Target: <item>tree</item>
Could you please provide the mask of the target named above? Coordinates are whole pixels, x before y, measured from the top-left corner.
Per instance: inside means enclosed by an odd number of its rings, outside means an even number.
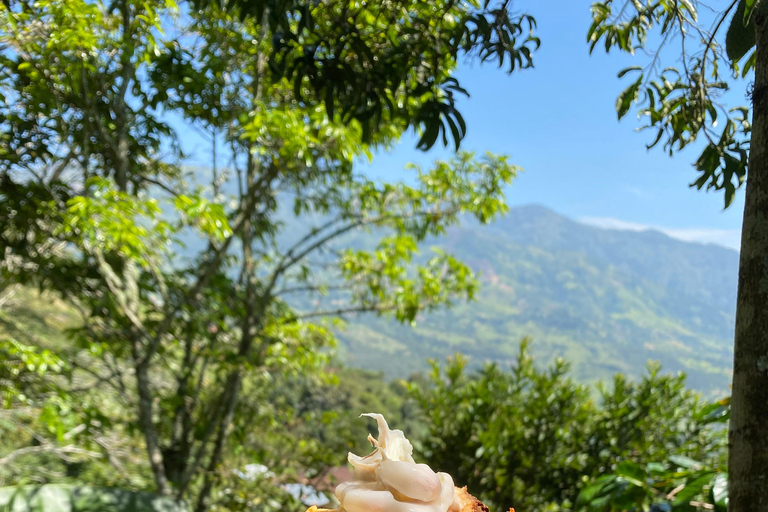
[[[416,0],[407,0],[358,3],[341,0],[326,1],[321,4],[310,0],[277,1],[271,0],[193,0],[192,4],[199,9],[215,4],[243,19],[250,18],[263,21],[274,32],[270,70],[296,84],[296,90],[302,98],[301,87],[323,100],[327,115],[332,118],[337,111],[344,122],[354,119],[361,125],[364,139],[367,143],[383,121],[424,127],[417,147],[425,150],[433,146],[441,134],[445,145],[451,135],[457,148],[467,129],[462,117],[455,107],[455,93],[468,94],[451,75],[460,55],[475,56],[482,61],[498,61],[499,68],[507,64],[509,72],[532,67],[532,51],[539,47],[539,39],[532,33],[536,21],[531,15],[511,12],[509,0],[493,3],[489,0],[451,0],[427,3]],[[396,101],[403,95],[421,99],[416,102]]]
[[[595,511],[644,510],[664,511],[688,511],[692,508],[722,511],[727,510],[728,497],[725,443],[722,429],[703,428],[708,425],[727,422],[730,409],[730,399],[725,399],[706,405],[691,414],[691,410],[681,411],[689,424],[696,426],[697,435],[694,439],[697,450],[689,454],[700,459],[696,461],[689,456],[683,456],[670,449],[653,452],[640,452],[640,456],[634,460],[621,460],[616,462],[614,471],[600,476],[580,491],[576,505]],[[661,392],[674,389],[662,388]]]
[[[658,365],[650,365],[646,376],[638,382],[632,382],[618,374],[610,386],[599,385],[596,402],[588,388],[573,382],[568,375],[568,365],[560,359],[546,368],[538,368],[530,354],[528,340],[523,340],[517,359],[508,370],[491,363],[473,372],[466,371],[466,360],[459,356],[450,360],[442,368],[434,362],[429,383],[411,387],[427,430],[416,445],[432,467],[450,472],[460,485],[466,485],[486,503],[498,509],[513,507],[534,511],[577,509],[577,497],[584,484],[601,477],[587,489],[607,483],[602,477],[618,468],[635,467],[650,461],[694,457],[713,465],[724,455],[720,438],[708,428],[704,417],[711,412],[710,406],[701,402],[696,394],[686,389],[684,375],[671,376],[662,374]],[[581,502],[590,502],[596,510],[608,510],[602,503],[581,497]],[[611,510],[634,509],[617,507]]]
[[[635,72],[630,86],[619,95],[616,108],[620,118],[630,111],[635,101],[640,105],[639,115],[656,134],[649,147],[660,144],[671,154],[695,143],[701,143],[704,147],[694,165],[699,175],[691,186],[724,191],[726,208],[730,205],[736,191],[745,182],[745,204],[740,259],[734,351],[732,410],[730,422],[729,495],[731,511],[768,511],[768,498],[764,490],[768,475],[768,373],[768,289],[765,278],[768,268],[768,221],[764,213],[768,210],[768,21],[768,3],[757,0],[734,0],[710,8],[702,3],[685,0],[649,2],[608,0],[592,5],[593,22],[588,35],[592,50],[602,41],[607,52],[614,48],[631,54],[640,49],[651,52],[651,61],[647,66],[624,69],[619,76]],[[723,93],[749,77],[754,80],[747,89],[752,105],[729,108],[721,103]],[[664,67],[670,58],[682,67]]]
[[[416,173],[416,185],[374,182],[354,168],[354,161],[394,142],[411,126],[422,131],[421,147],[461,140],[466,127],[454,106],[454,92],[463,92],[451,74],[460,55],[479,52],[482,60],[513,58],[512,68],[528,66],[537,40],[522,29],[533,27],[533,19],[469,2],[378,4],[352,8],[347,2],[265,4],[255,16],[214,3],[176,6],[172,0],[44,0],[3,3],[0,25],[0,114],[4,122],[0,144],[0,241],[2,287],[19,284],[56,293],[83,317],[61,359],[69,362],[59,380],[73,401],[96,388],[115,404],[102,419],[80,416],[76,431],[91,440],[124,424],[126,443],[140,443],[157,493],[191,501],[198,512],[216,506],[219,492],[242,462],[260,457],[258,442],[277,422],[267,414],[272,383],[302,374],[318,377],[334,341],[327,319],[357,313],[389,314],[401,322],[412,322],[417,314],[473,295],[477,285],[471,270],[447,253],[418,256],[418,242],[441,233],[464,213],[487,223],[505,210],[503,191],[517,171],[504,156],[461,154]],[[179,140],[193,128],[210,136],[213,166],[205,171],[185,168]],[[381,240],[374,248],[353,247],[345,237],[358,229],[375,229]],[[39,352],[11,341],[8,346],[31,358]],[[371,88],[363,102],[349,77]],[[319,307],[306,307],[309,298],[326,297]],[[217,152],[230,160],[225,169],[218,168]],[[182,244],[190,248],[182,259],[173,252]]]
[[[501,509],[515,508],[540,511],[545,510],[553,503],[560,504],[573,494],[584,470],[585,458],[578,455],[582,446],[587,445],[590,417],[594,410],[589,400],[588,389],[573,382],[566,376],[567,364],[560,360],[543,372],[536,368],[528,349],[528,342],[524,340],[515,364],[507,371],[491,363],[475,373],[466,372],[466,360],[459,356],[449,360],[444,369],[433,362],[430,386],[413,388],[428,430],[420,447],[424,457],[434,469],[449,472],[459,485],[466,485],[490,507]]]

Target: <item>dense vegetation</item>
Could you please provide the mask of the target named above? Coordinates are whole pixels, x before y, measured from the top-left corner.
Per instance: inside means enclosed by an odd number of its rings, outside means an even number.
[[[640,381],[628,381],[623,375],[616,375],[612,382],[599,384],[596,396],[589,387],[573,382],[568,373],[568,364],[559,359],[547,368],[537,367],[530,355],[528,342],[523,340],[516,360],[509,369],[492,363],[475,372],[467,372],[463,357],[454,358],[442,367],[434,363],[429,387],[413,388],[428,430],[420,449],[434,467],[449,469],[459,482],[465,483],[496,509],[506,509],[513,505],[519,510],[574,510],[587,506],[601,511],[611,505],[597,500],[610,492],[587,487],[592,480],[604,475],[653,462],[665,470],[687,460],[712,468],[722,468],[725,455],[724,429],[709,429],[711,411],[719,406],[703,402],[685,387],[685,376],[664,375],[656,365],[649,365],[645,376]],[[706,495],[714,481],[714,472],[705,474],[698,488],[687,485],[690,501],[700,494]],[[618,508],[642,506],[636,494]],[[657,505],[664,501],[664,495],[656,495],[647,501]],[[677,474],[675,487],[686,480]],[[580,496],[583,489],[595,494]]]
[[[3,338],[4,439],[2,466],[16,480],[28,472],[7,465],[31,455],[45,457],[44,472],[65,476],[81,474],[79,458],[102,457],[110,466],[93,466],[81,477],[185,500],[197,512],[252,502],[248,496],[230,492],[244,463],[257,458],[282,468],[288,455],[323,456],[316,443],[291,444],[284,439],[295,421],[282,393],[295,381],[310,388],[333,378],[322,370],[335,342],[330,326],[340,315],[366,312],[410,323],[418,314],[473,295],[478,283],[467,265],[445,252],[416,262],[419,242],[442,233],[463,214],[486,224],[505,211],[504,190],[518,172],[505,155],[459,153],[413,173],[413,182],[376,182],[355,167],[355,162],[395,143],[408,128],[421,131],[421,148],[460,142],[467,129],[455,102],[464,91],[452,75],[459,58],[475,57],[516,68],[529,67],[538,42],[532,17],[488,2],[400,2],[397,7],[336,1],[301,5],[246,2],[242,10],[228,2],[44,0],[2,3],[0,22],[0,255],[0,291],[38,288],[78,312],[66,345],[48,347]],[[190,173],[181,145],[187,129],[209,134],[211,167]],[[286,297],[298,291],[320,294],[330,288],[341,294],[311,311],[294,311]],[[278,244],[287,228],[276,212],[288,208],[294,215],[315,214],[326,220],[303,225],[288,246]],[[331,247],[332,242],[353,231],[375,228],[379,236],[372,248]],[[201,250],[180,262],[175,248],[196,239]]]
[[[634,382],[620,375],[596,388],[573,381],[567,364],[560,359],[548,367],[536,364],[530,354],[530,341],[523,340],[512,366],[490,364],[472,372],[466,368],[466,360],[459,354],[442,365],[434,361],[430,374],[414,375],[406,381],[387,382],[382,375],[333,365],[323,371],[335,378],[322,384],[314,377],[276,379],[265,396],[249,394],[245,402],[252,428],[237,440],[250,449],[231,454],[240,472],[224,482],[216,503],[224,509],[241,510],[257,504],[260,509],[299,510],[303,507],[280,486],[284,483],[311,482],[321,489],[331,489],[334,481],[329,469],[345,465],[347,451],[365,453],[369,448],[365,439],[373,425],[357,418],[358,413],[374,410],[385,413],[393,426],[403,429],[413,441],[420,458],[439,470],[449,471],[460,485],[466,485],[495,509],[514,507],[529,511],[574,510],[586,505],[602,511],[605,502],[636,503],[644,499],[657,504],[682,482],[690,482],[687,501],[714,503],[709,495],[724,467],[725,430],[711,427],[712,421],[722,419],[721,406],[703,401],[685,386],[685,376],[666,375],[652,364],[642,379]],[[62,373],[67,364],[30,347],[47,346],[57,352],[67,347],[60,329],[70,320],[64,307],[41,306],[33,294],[21,292],[0,313],[5,335],[15,331],[30,350],[25,354],[13,350],[21,345],[3,345],[5,361],[0,372],[3,382],[25,387],[29,407],[56,407],[58,396],[38,386],[44,373]],[[3,484],[63,482],[148,487],[139,458],[121,456],[121,472],[103,453],[86,454],[64,444],[58,448],[62,453],[26,453],[6,462],[0,475]],[[604,474],[637,470],[650,462],[655,476],[669,472],[656,486],[673,485],[664,493],[638,493],[625,486],[605,489]],[[140,454],[141,434],[114,428],[105,441]],[[5,441],[1,458],[24,444],[24,436],[14,437],[18,424],[2,423],[0,433]],[[59,428],[54,416],[41,415],[25,429]],[[50,364],[51,368],[10,374],[20,361]],[[247,465],[257,463],[269,467],[271,474],[246,479]],[[104,403],[114,399],[96,387],[84,395],[86,401]],[[27,317],[29,306],[50,311],[45,317]],[[45,462],[44,470],[31,473],[26,468],[32,461]],[[593,495],[577,506],[578,496],[584,489]]]
[[[0,8],[0,300],[4,308],[25,297],[47,306],[31,311],[22,301],[11,316],[3,313],[0,368],[3,401],[0,470],[5,483],[88,481],[130,490],[149,490],[196,510],[283,509],[300,506],[275,486],[283,481],[319,478],[344,448],[358,446],[361,429],[339,413],[355,407],[377,407],[413,427],[424,457],[468,482],[490,503],[539,509],[723,508],[727,477],[733,511],[768,510],[763,486],[768,474],[767,288],[768,112],[768,2],[739,0],[712,10],[713,29],[704,28],[696,1],[607,1],[594,4],[589,41],[631,53],[642,48],[653,54],[649,68],[623,70],[621,77],[639,71],[616,103],[620,118],[638,101],[657,142],[671,153],[703,140],[694,187],[723,190],[727,207],[749,171],[737,301],[733,402],[699,404],[676,377],[663,377],[652,367],[644,381],[632,385],[619,377],[594,400],[588,390],[567,379],[563,364],[537,370],[524,348],[509,370],[492,366],[468,374],[458,359],[426,380],[392,384],[360,371],[328,371],[335,345],[334,322],[351,313],[371,313],[405,325],[427,313],[475,296],[479,284],[470,266],[447,251],[421,257],[417,249],[466,218],[486,225],[507,211],[503,193],[518,171],[506,156],[457,151],[467,129],[457,101],[465,92],[453,74],[460,60],[469,57],[514,71],[531,67],[538,44],[535,19],[504,0],[353,2],[345,1],[4,0]],[[419,132],[419,148],[454,145],[456,155],[414,172],[411,182],[374,181],[354,164],[394,144],[410,128]],[[209,136],[210,168],[189,173],[181,141],[192,128]],[[755,68],[751,107],[725,108],[716,101],[720,93]],[[656,66],[667,42],[681,40],[682,71]],[[698,302],[663,304],[657,304],[710,328]],[[729,476],[723,474],[720,421],[730,420]],[[181,261],[175,247],[195,239],[200,250]],[[731,20],[724,52],[715,39],[728,16]],[[315,220],[288,226],[280,211]],[[359,230],[375,234],[366,245],[349,242]],[[312,309],[290,301],[295,294],[316,298]],[[249,467],[255,460],[270,469],[255,476]],[[647,48],[655,28],[662,48]],[[698,51],[684,44],[694,34]]]
[[[757,0],[730,0],[711,4],[694,0],[666,1],[604,0],[592,4],[592,20],[587,37],[591,51],[602,48],[640,57],[640,62],[621,70],[618,75],[630,83],[615,100],[619,120],[636,107],[642,128],[653,133],[646,148],[660,147],[670,155],[692,148],[698,156],[692,163],[697,176],[690,187],[723,192],[725,208],[730,206],[738,188],[745,184],[745,201],[739,263],[732,388],[733,414],[729,426],[729,488],[732,492],[730,506],[732,510],[765,512],[768,508],[768,499],[762,489],[768,478],[768,444],[765,426],[768,421],[768,373],[761,362],[768,351],[768,289],[764,277],[768,272],[768,233],[765,214],[768,208],[768,50],[768,2]],[[729,90],[738,92],[726,100]]]

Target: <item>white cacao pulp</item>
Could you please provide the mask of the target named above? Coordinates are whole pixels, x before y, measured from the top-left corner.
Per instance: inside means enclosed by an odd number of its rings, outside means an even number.
[[[369,435],[369,439],[376,449],[364,458],[351,453],[347,457],[354,468],[354,479],[341,484],[335,489],[335,494],[341,505],[339,510],[349,512],[440,512],[457,511],[459,507],[454,495],[454,484],[452,478],[447,473],[435,473],[427,464],[416,464],[412,457],[413,448],[401,430],[390,430],[386,421],[382,415],[370,413],[362,415],[376,419],[379,431],[378,440]]]

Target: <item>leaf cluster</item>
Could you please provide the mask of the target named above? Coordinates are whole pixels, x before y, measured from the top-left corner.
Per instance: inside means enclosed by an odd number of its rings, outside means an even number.
[[[221,9],[233,13],[241,19],[252,19],[267,26],[271,37],[270,67],[275,76],[291,81],[296,99],[307,104],[322,103],[329,118],[334,119],[337,114],[345,125],[354,120],[361,125],[364,142],[372,141],[381,127],[393,123],[403,128],[413,126],[423,131],[418,146],[423,149],[431,148],[441,135],[444,144],[448,144],[449,134],[457,148],[466,132],[466,125],[456,106],[455,94],[468,94],[451,75],[460,55],[477,56],[483,61],[496,61],[501,68],[506,62],[510,71],[532,67],[532,52],[539,47],[539,40],[533,33],[535,21],[530,15],[513,13],[505,0],[494,6],[490,1],[448,0],[426,3],[414,0],[359,2],[336,0],[318,3],[307,1],[238,0],[228,1],[196,0],[193,4],[198,10]]]
[[[619,120],[638,104],[638,116],[644,123],[640,129],[650,129],[654,134],[648,148],[659,145],[671,155],[694,143],[703,143],[703,149],[693,165],[700,176],[691,183],[692,188],[723,191],[726,209],[732,203],[737,189],[743,184],[747,174],[751,131],[748,106],[728,107],[722,103],[722,96],[733,87],[735,81],[746,77],[754,65],[754,52],[745,57],[754,44],[754,28],[749,24],[752,2],[745,0],[735,0],[725,9],[716,12],[712,29],[699,19],[697,4],[686,1],[608,1],[592,4],[593,22],[587,35],[591,52],[602,40],[606,53],[613,49],[632,54],[640,50],[652,56],[648,65],[628,67],[619,73],[620,78],[632,72],[632,82],[617,96],[616,107]],[[679,53],[680,66],[665,67],[661,65],[672,45],[676,45],[673,51]],[[732,20],[723,44],[721,29],[730,16]]]
[[[618,375],[611,386],[599,387],[597,403],[589,389],[574,382],[567,376],[568,364],[559,360],[546,369],[536,366],[529,352],[528,341],[523,341],[518,357],[507,371],[492,363],[475,372],[467,372],[465,359],[458,356],[442,367],[434,362],[429,383],[411,387],[428,430],[417,448],[435,469],[451,472],[458,485],[467,485],[487,503],[499,508],[519,507],[528,510],[577,510],[599,495],[590,482],[600,476],[595,486],[627,481],[622,471],[639,468],[648,461],[677,456],[712,456],[723,453],[719,438],[706,429],[711,406],[700,404],[696,395],[684,388],[684,376],[662,375],[657,366],[650,366],[648,375],[639,382],[632,382]],[[614,478],[601,477],[607,473],[615,473]],[[588,486],[579,499],[579,489]]]

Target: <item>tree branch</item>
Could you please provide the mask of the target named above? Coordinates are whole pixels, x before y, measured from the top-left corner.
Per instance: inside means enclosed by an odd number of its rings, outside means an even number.
[[[391,304],[393,305],[370,305],[352,306],[330,310],[316,311],[308,313],[291,316],[281,323],[288,324],[311,318],[334,316],[342,316],[346,314],[374,312],[385,312],[395,310],[398,306]]]
[[[353,288],[353,284],[349,283],[344,284],[332,285],[314,285],[300,286],[284,288],[275,292],[273,295],[278,296],[294,293],[307,292],[315,292],[319,293],[323,291],[328,291],[349,290]]]

